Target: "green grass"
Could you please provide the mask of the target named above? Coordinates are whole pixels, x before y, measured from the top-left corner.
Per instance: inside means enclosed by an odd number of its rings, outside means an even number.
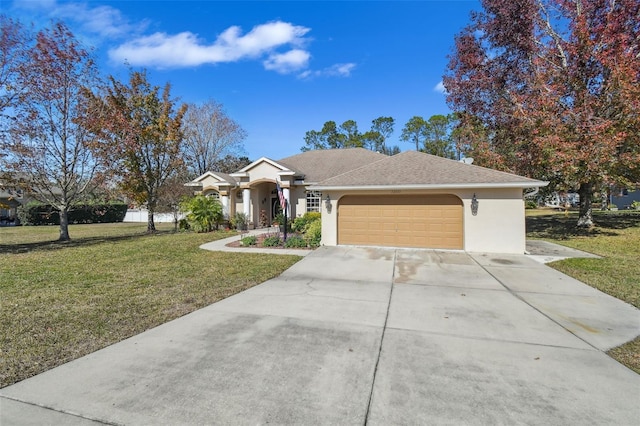
[[[640,268],[637,263],[640,258],[640,212],[594,212],[594,219],[596,226],[589,230],[575,228],[577,217],[576,212],[562,213],[554,213],[548,210],[527,210],[527,238],[546,240],[602,256],[602,259],[568,259],[548,264],[552,267],[589,285],[628,303],[640,309]],[[609,351],[610,355],[640,374],[640,337],[627,344]]]
[[[219,232],[204,234],[170,232],[171,227],[162,225],[155,235],[145,235],[146,224],[101,224],[97,225],[74,225],[70,227],[71,243],[53,242],[58,236],[58,227],[20,227],[0,228],[0,387],[7,386],[191,312],[278,275],[300,259],[296,256],[240,253],[210,252],[198,248],[200,244],[235,234]]]

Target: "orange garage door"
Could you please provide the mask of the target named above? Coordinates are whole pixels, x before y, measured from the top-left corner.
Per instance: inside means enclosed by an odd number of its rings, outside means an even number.
[[[463,249],[463,211],[462,202],[458,197],[451,195],[378,195],[376,196],[344,196],[339,200],[338,213],[338,244],[349,245],[364,245],[456,249]]]

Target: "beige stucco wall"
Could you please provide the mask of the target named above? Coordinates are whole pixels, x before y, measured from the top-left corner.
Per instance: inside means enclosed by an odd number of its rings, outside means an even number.
[[[458,196],[463,203],[464,250],[471,252],[510,253],[522,254],[525,250],[525,228],[524,205],[521,188],[506,188],[504,189],[487,189],[420,191],[381,191],[377,192],[381,197],[385,195],[410,194],[422,195],[433,194],[452,194]],[[331,210],[327,211],[326,203],[322,202],[322,245],[337,246],[337,211],[340,198],[345,195],[370,194],[372,192],[354,191],[323,191],[323,196],[329,195],[331,199]],[[476,216],[471,215],[471,202],[474,192],[478,201],[478,212]]]
[[[291,211],[292,219],[303,215],[306,211],[306,190],[304,186],[293,186],[290,191],[291,203]]]
[[[278,172],[282,171],[267,162],[262,162],[252,167],[248,172],[250,177],[249,181],[254,181],[262,179],[266,179],[275,180],[278,176]]]

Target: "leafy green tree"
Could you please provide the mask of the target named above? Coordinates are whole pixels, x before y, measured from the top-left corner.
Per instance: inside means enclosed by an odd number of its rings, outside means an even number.
[[[210,232],[222,222],[223,218],[223,212],[221,203],[215,198],[202,195],[198,195],[194,197],[186,199],[181,203],[181,211],[185,213],[190,226],[197,232]]]
[[[356,121],[352,120],[348,120],[344,122],[339,126],[333,121],[326,121],[321,131],[312,130],[305,133],[305,146],[300,149],[304,151],[323,149],[333,149],[363,147],[375,151],[386,153],[399,151],[399,147],[394,147],[390,149],[386,147],[385,142],[393,132],[394,120],[392,117],[380,117],[372,121],[372,126],[370,130],[364,133],[360,132]]]
[[[148,82],[146,72],[131,71],[128,85],[110,77],[110,86],[106,87],[103,95],[89,94],[93,116],[92,127],[97,135],[96,146],[104,161],[109,164],[112,178],[118,182],[122,190],[131,198],[148,209],[148,221],[147,232],[155,232],[154,214],[158,205],[163,185],[183,166],[182,153],[181,149],[183,137],[181,125],[187,106],[183,105],[175,111],[175,103],[170,94],[170,86],[167,82],[161,94],[159,86],[153,86]]]
[[[435,155],[446,158],[454,159],[455,157],[454,145],[451,138],[451,132],[452,116],[448,115],[434,115],[427,119],[424,136],[424,147],[423,151],[429,154]]]
[[[422,117],[418,116],[414,116],[406,123],[403,129],[401,135],[399,139],[405,142],[414,143],[416,151],[420,151],[424,144],[427,137],[427,133],[428,123]]]
[[[378,117],[372,121],[371,129],[363,134],[364,145],[370,150],[386,154],[387,155],[393,155],[401,150],[397,146],[387,147],[386,142],[394,131],[395,120],[391,117]]]

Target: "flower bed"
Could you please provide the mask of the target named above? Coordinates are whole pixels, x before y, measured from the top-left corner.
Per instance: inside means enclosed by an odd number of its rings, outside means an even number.
[[[283,241],[283,234],[278,232],[273,233],[267,233],[255,235],[255,239],[248,236],[242,237],[238,240],[229,243],[225,246],[240,248],[256,248],[281,249],[292,249],[309,250],[309,247],[292,246],[290,245],[286,247]],[[304,241],[301,234],[295,233],[287,233],[287,241],[291,242],[293,240],[300,241]]]

